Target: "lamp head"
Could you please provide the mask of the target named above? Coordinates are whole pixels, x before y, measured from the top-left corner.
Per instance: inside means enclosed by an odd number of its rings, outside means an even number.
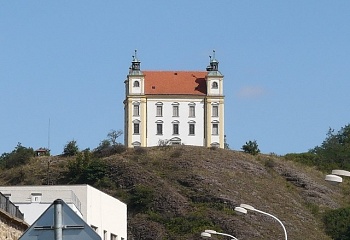
[[[332,175],[334,175],[345,176],[350,177],[350,172],[345,170],[332,170]]]
[[[247,209],[246,209],[242,207],[235,207],[234,210],[235,211],[239,214],[247,214]]]
[[[201,235],[202,238],[207,239],[211,238],[211,234],[206,232],[202,232]]]
[[[330,174],[331,175],[326,175],[325,180],[333,184],[337,184],[342,182],[342,178],[341,177],[336,175]]]

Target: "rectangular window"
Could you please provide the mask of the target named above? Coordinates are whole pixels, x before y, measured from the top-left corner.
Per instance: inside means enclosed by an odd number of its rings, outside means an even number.
[[[218,124],[214,123],[212,126],[212,134],[214,135],[218,135],[219,131],[218,133]]]
[[[189,106],[189,117],[195,117],[195,106]]]
[[[162,116],[162,106],[157,106],[156,112],[156,116]]]
[[[178,117],[179,115],[179,106],[173,106],[173,117]]]
[[[179,133],[179,124],[175,123],[177,124],[173,124],[173,135],[178,135]]]
[[[134,123],[134,134],[139,134],[140,133],[139,130],[139,123]]]
[[[162,124],[157,124],[157,135],[162,135],[163,134],[162,129]]]
[[[110,236],[110,240],[117,240],[117,235],[111,234]]]
[[[103,232],[103,240],[107,240],[107,231],[105,229]]]
[[[42,194],[40,193],[32,193],[31,196],[31,202],[34,203],[39,203],[41,202]]]
[[[134,105],[133,108],[133,115],[135,116],[139,116],[139,105]]]
[[[218,117],[218,107],[219,106],[215,105],[213,106],[212,107],[212,116],[214,117]]]
[[[194,135],[195,133],[195,124],[189,124],[189,135]]]

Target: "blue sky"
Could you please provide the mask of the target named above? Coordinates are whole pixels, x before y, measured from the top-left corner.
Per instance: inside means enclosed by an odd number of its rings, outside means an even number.
[[[350,1],[297,1],[242,1],[230,0],[208,1],[203,0],[151,1],[92,1],[88,0],[34,1],[0,1],[0,105],[1,109],[0,126],[0,153],[12,151],[19,141],[23,146],[37,148],[50,146],[53,155],[60,154],[68,141],[75,139],[80,149],[97,147],[111,129],[123,130],[123,117],[124,83],[134,51],[137,48],[142,70],[206,70],[213,48],[220,63],[219,68],[224,75],[225,99],[225,132],[231,149],[240,150],[245,141],[256,140],[262,152],[281,154],[307,151],[323,142],[329,127],[338,130],[350,122],[350,97],[348,93],[350,85]]]

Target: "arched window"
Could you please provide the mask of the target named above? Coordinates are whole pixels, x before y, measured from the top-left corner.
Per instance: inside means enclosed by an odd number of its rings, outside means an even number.
[[[133,86],[134,87],[139,87],[140,85],[139,81],[134,81]]]
[[[212,85],[212,89],[218,89],[218,83],[217,82],[213,82]]]

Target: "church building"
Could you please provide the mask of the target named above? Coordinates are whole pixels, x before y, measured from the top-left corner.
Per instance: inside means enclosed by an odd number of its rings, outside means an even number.
[[[141,63],[138,59],[135,51],[129,72],[125,81],[125,92],[126,94],[124,102],[125,118],[124,128],[125,146],[130,147],[147,147],[165,145],[187,145],[224,148],[224,111],[223,76],[218,69],[219,63],[215,58],[215,50],[210,58],[210,62],[205,71],[151,71],[141,70]]]

